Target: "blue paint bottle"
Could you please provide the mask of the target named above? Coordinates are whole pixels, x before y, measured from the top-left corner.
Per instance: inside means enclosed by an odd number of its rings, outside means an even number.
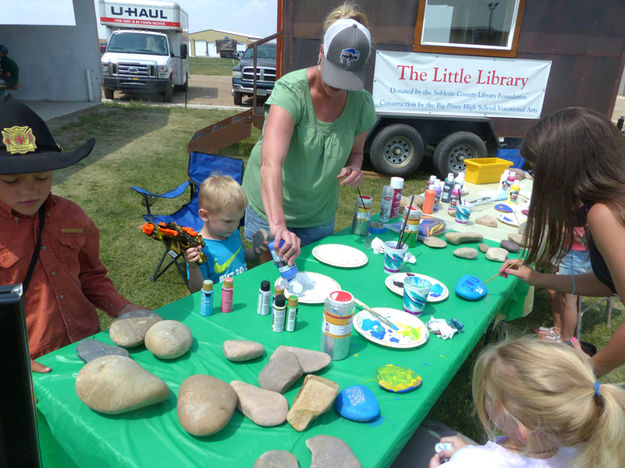
[[[279,272],[281,277],[288,281],[292,280],[296,276],[298,272],[297,266],[295,264],[289,265],[282,257],[278,255],[274,248],[274,242],[273,240],[268,243],[268,248],[271,254],[273,261]],[[284,240],[281,240],[279,246],[280,247],[284,244]]]
[[[203,285],[201,291],[200,315],[204,316],[208,316],[213,314],[213,281],[209,279],[203,281]]]

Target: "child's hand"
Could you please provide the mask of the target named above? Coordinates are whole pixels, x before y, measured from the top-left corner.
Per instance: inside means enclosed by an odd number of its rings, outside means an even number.
[[[201,248],[199,247],[189,247],[191,248],[185,250],[184,253],[184,257],[186,261],[190,264],[195,264],[199,261],[200,257]]]
[[[31,359],[31,368],[32,372],[41,373],[47,373],[51,371],[52,369],[41,364],[36,361]]]
[[[456,436],[451,436],[449,437],[444,437],[440,439],[440,444],[445,444],[450,445],[454,448],[450,449],[443,449],[439,451],[431,459],[429,464],[429,468],[433,468],[445,463],[452,456],[454,452],[468,445],[466,441],[460,437]]]
[[[268,250],[267,246],[269,237],[267,233],[264,229],[259,229],[253,236],[252,240],[253,244],[253,251],[255,256],[259,256],[262,253]]]

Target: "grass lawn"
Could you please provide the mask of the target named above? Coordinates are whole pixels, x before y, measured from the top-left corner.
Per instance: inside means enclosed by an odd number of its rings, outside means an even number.
[[[228,58],[189,57],[189,73],[192,75],[219,75],[230,76],[232,73],[232,68],[238,63],[238,59]]]
[[[133,184],[158,193],[171,190],[187,178],[187,144],[195,131],[231,115],[227,112],[177,108],[151,107],[141,104],[120,105],[108,102],[102,110],[52,127],[52,133],[64,148],[73,149],[90,137],[96,137],[96,146],[91,155],[77,165],[55,172],[53,192],[78,202],[99,227],[101,236],[101,257],[109,269],[109,275],[121,293],[134,302],[157,308],[188,295],[185,285],[173,267],[154,283],[149,280],[161,251],[161,245],[145,236],[141,231],[143,209],[140,196],[129,188]],[[475,440],[485,441],[472,409],[470,383],[472,365],[482,344],[479,344],[435,405],[429,416],[459,430]],[[532,327],[551,324],[550,305],[546,291],[536,291],[533,311],[529,316],[498,327],[495,338],[505,335],[518,336],[529,333]],[[615,300],[611,330],[606,330],[604,307],[586,313],[583,322],[583,340],[603,347],[616,327],[624,321],[624,308],[620,301]],[[344,186],[341,190],[336,229],[341,230],[351,224],[356,189]],[[418,172],[406,180],[405,193],[418,193],[423,191],[427,178],[434,170],[427,159]],[[245,162],[259,134],[254,128],[251,138],[225,149],[221,154],[241,157]],[[378,207],[382,186],[388,183],[388,178],[366,177],[361,193],[373,195],[374,209]],[[165,202],[159,199],[153,207],[153,212],[171,213],[180,206],[181,201]],[[601,379],[604,383],[625,381],[625,365]],[[231,62],[231,59],[216,59],[192,58],[192,62]],[[111,323],[107,316],[102,316],[103,329]]]

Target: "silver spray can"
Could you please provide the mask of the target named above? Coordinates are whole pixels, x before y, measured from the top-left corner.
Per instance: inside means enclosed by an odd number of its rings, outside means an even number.
[[[352,323],[355,307],[354,298],[351,293],[341,290],[330,292],[326,299],[324,307],[321,340],[321,350],[331,356],[333,360],[341,360],[347,357],[349,353],[350,339],[352,328]]]
[[[390,219],[391,211],[393,200],[394,189],[389,185],[383,187],[382,192],[381,200],[380,211],[378,219],[381,222],[388,222]]]

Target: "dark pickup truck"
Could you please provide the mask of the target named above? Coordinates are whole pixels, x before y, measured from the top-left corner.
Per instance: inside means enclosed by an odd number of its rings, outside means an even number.
[[[276,45],[272,43],[260,44],[257,49],[256,84],[257,92],[257,96],[264,97],[271,95],[276,79]],[[232,93],[235,105],[241,105],[243,96],[253,96],[254,62],[254,48],[248,48],[238,64],[233,68],[232,75]]]

